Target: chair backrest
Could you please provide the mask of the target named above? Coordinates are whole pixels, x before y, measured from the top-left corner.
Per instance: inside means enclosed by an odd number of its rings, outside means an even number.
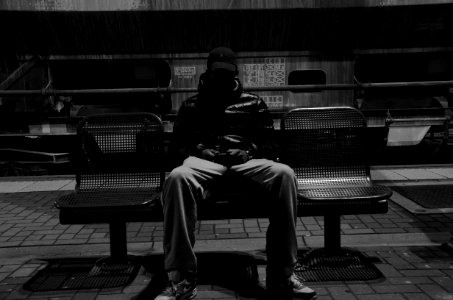
[[[300,184],[328,184],[332,185],[370,181],[370,174],[366,151],[366,121],[362,113],[353,107],[323,107],[321,108],[297,108],[286,113],[281,119],[282,139],[282,162],[286,163],[293,168]]]
[[[163,127],[160,117],[151,113],[122,113],[120,114],[107,114],[87,116],[79,123],[77,130],[80,148],[76,167],[77,189],[82,190],[87,190],[109,188],[135,187],[142,188],[160,188],[164,177],[163,168],[163,148],[162,143]]]

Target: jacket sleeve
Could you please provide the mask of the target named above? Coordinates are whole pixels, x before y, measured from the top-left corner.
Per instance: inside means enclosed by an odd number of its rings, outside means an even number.
[[[228,125],[231,134],[239,135],[245,138],[251,145],[249,150],[254,158],[266,158],[274,160],[278,159],[278,152],[277,145],[274,139],[274,131],[273,120],[269,110],[265,102],[256,95],[248,94],[242,98],[246,97],[249,99],[229,107],[228,112]]]
[[[172,147],[176,161],[176,164],[178,164],[187,157],[192,154],[196,150],[196,146],[199,142],[197,136],[198,136],[196,128],[195,129],[192,120],[192,108],[184,102],[181,106],[178,112],[175,122],[174,121]]]
[[[256,129],[257,133],[251,139],[256,148],[253,156],[257,158],[265,158],[273,160],[278,160],[279,152],[278,145],[275,139],[274,123],[270,112],[265,102],[260,98],[257,109],[257,116],[258,116],[255,120],[257,127]]]

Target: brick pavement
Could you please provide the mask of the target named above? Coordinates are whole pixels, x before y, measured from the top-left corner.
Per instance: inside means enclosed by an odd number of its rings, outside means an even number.
[[[16,247],[58,245],[96,244],[109,243],[108,224],[66,225],[60,225],[58,218],[58,210],[53,205],[53,201],[69,191],[48,191],[43,192],[6,193],[1,194],[0,210],[0,241],[3,247]],[[445,232],[453,233],[453,214],[424,214],[414,215],[391,201],[388,214],[342,216],[341,228],[343,235],[354,235],[420,233]],[[200,221],[196,226],[197,240],[235,239],[250,238],[264,238],[268,223],[268,219],[227,219],[225,220],[214,220]],[[150,243],[162,241],[163,231],[161,222],[148,222],[144,223],[129,223],[127,229],[129,243]],[[300,217],[297,226],[297,234],[303,243],[314,239],[312,237],[323,237],[323,217]]]
[[[381,215],[364,215],[342,216],[343,245],[356,248],[372,259],[386,278],[375,282],[360,281],[356,282],[322,282],[310,283],[317,291],[320,299],[453,299],[453,252],[450,238],[453,233],[453,213],[416,214],[395,202],[390,202],[389,213]],[[108,254],[108,228],[107,224],[85,225],[59,225],[58,210],[53,207],[53,201],[73,188],[73,182],[64,180],[54,182],[9,182],[0,184],[0,238],[0,299],[148,299],[147,287],[153,279],[153,273],[145,267],[131,284],[123,288],[43,292],[32,293],[24,290],[21,286],[47,263],[42,259],[53,257],[95,256]],[[264,247],[268,219],[199,221],[197,228],[197,241],[196,249],[198,253],[213,252],[221,259],[223,251],[236,251],[255,254]],[[162,223],[132,223],[128,225],[128,246],[131,253],[144,257],[151,257],[162,253]],[[403,181],[410,179],[412,183],[425,180],[451,180],[453,176],[450,168],[432,168],[433,175],[419,170],[411,173],[406,170],[379,170],[373,175],[384,183]],[[300,248],[323,246],[323,217],[301,217],[298,223],[297,231]],[[256,299],[256,294],[243,294],[233,287],[206,281],[200,283],[198,299]],[[260,280],[264,280],[264,265],[258,265]]]

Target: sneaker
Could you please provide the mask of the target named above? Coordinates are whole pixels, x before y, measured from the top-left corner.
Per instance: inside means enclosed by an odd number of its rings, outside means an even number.
[[[169,280],[169,284],[166,289],[161,292],[154,300],[189,300],[195,298],[197,294],[197,290],[195,282],[190,282],[185,279],[178,283],[173,282]]]
[[[278,282],[267,282],[267,288],[269,292],[273,299],[291,299],[294,297],[301,299],[308,300],[312,300],[317,298],[317,294],[314,290],[309,287],[305,285],[299,277],[293,273],[290,277],[282,281]]]
[[[305,285],[299,276],[292,274],[288,280],[289,281],[291,286],[292,286],[293,296],[302,299],[316,299],[317,297],[317,293],[311,288]]]

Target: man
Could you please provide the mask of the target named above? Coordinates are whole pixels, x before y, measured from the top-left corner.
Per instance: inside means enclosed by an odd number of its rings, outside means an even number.
[[[256,95],[244,92],[238,78],[238,71],[235,56],[231,49],[219,46],[210,52],[207,61],[207,71],[200,76],[198,94],[186,100],[181,107],[174,125],[174,133],[178,150],[184,159],[183,164],[172,171],[163,186],[162,198],[164,214],[164,240],[165,268],[169,275],[169,285],[156,299],[160,300],[177,299],[193,299],[196,295],[196,284],[197,262],[194,250],[197,201],[203,198],[209,186],[228,172],[259,183],[269,194],[269,216],[270,222],[267,233],[267,243],[266,248],[268,260],[266,284],[268,289],[276,297],[293,295],[313,300],[316,296],[315,291],[305,286],[293,271],[297,258],[296,222],[297,212],[297,183],[292,169],[286,165],[273,161],[276,156],[274,146],[268,141],[269,130],[273,130],[273,121],[265,102]]]

